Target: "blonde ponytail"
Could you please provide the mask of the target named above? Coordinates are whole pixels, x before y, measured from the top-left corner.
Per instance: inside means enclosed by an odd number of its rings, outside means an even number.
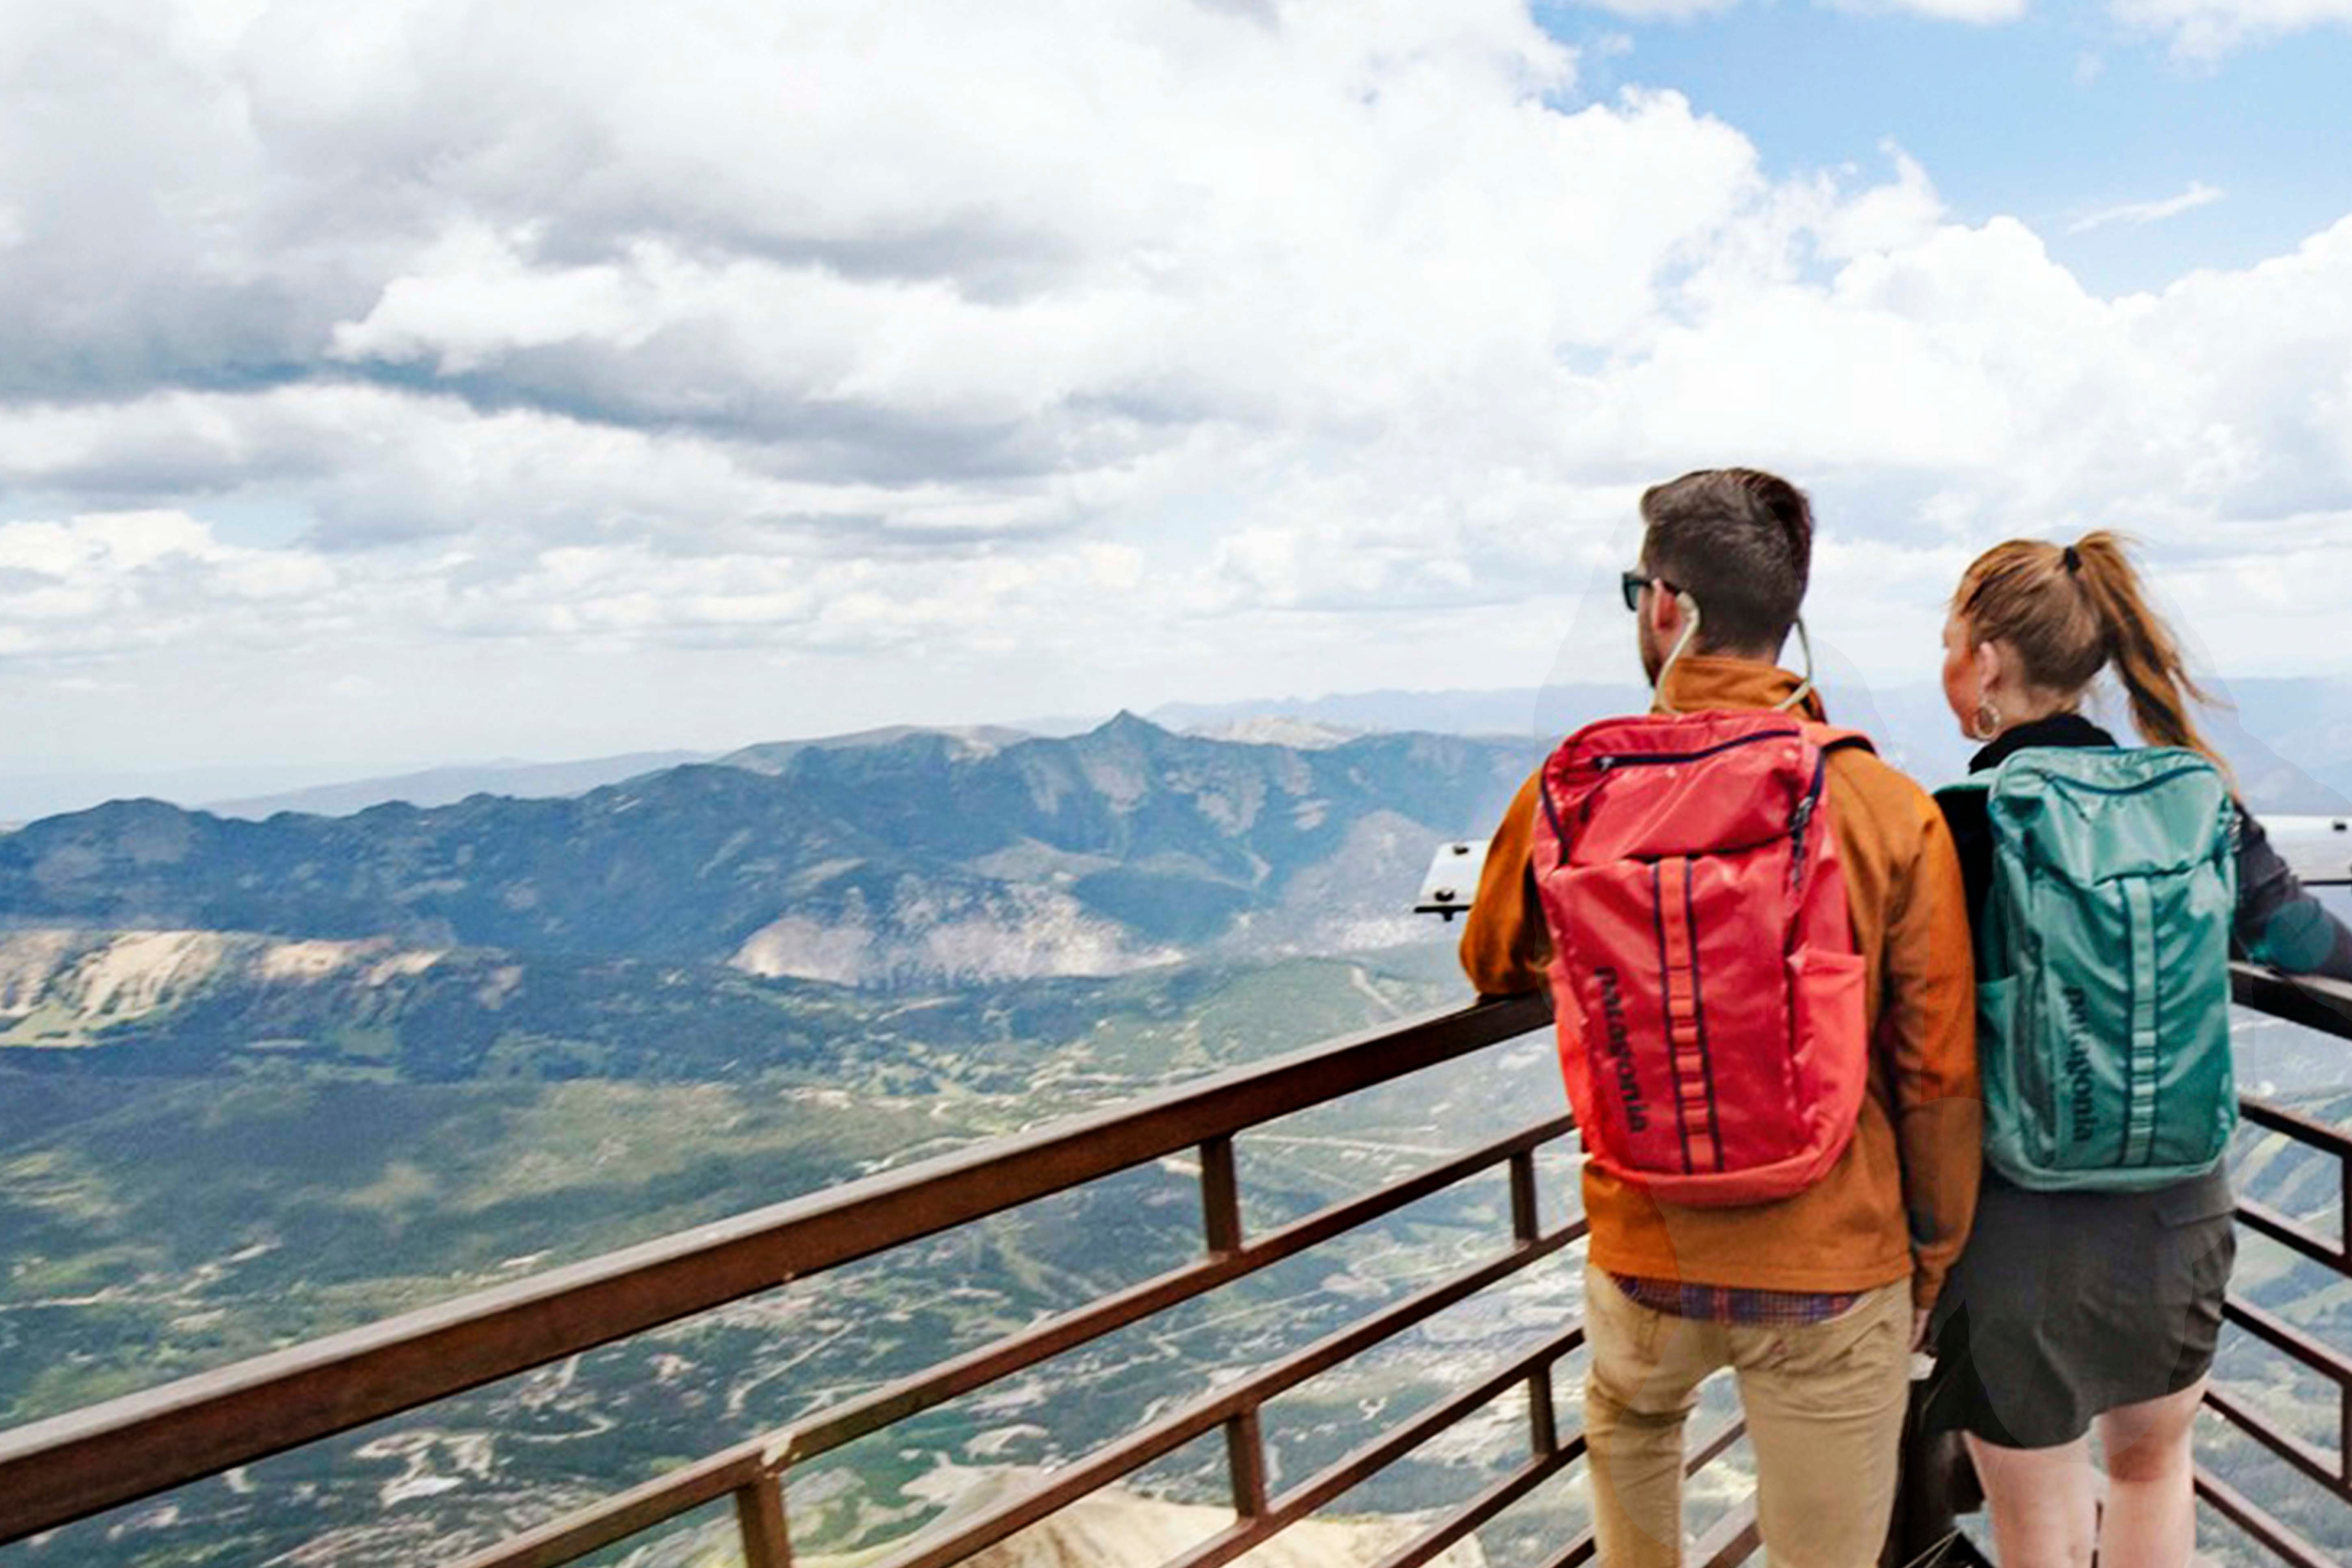
[[[2103,626],[2107,657],[2125,689],[2136,728],[2150,742],[2192,749],[2220,763],[2219,753],[2196,724],[2190,704],[2212,706],[2214,700],[2189,671],[2171,629],[2147,602],[2123,536],[2103,531],[2084,535],[2066,553]]]
[[[2085,535],[2071,546],[2026,540],[2009,541],[1984,552],[1966,571],[1952,605],[1974,642],[2000,642],[2013,649],[2028,684],[2071,698],[2078,696],[2104,668],[2113,665],[2125,689],[2135,726],[2150,743],[2187,747],[2227,767],[2194,721],[2191,704],[2212,705],[2215,700],[2189,673],[2170,628],[2148,604],[2125,536],[2101,530]]]

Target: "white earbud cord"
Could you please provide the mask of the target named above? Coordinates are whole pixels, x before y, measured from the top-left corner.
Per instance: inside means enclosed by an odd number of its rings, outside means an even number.
[[[1666,698],[1668,680],[1675,665],[1688,648],[1699,629],[1701,614],[1697,602],[1686,592],[1677,592],[1676,600],[1686,620],[1683,630],[1661,668],[1654,686],[1654,710],[1670,715],[1679,712]],[[1774,705],[1774,711],[1794,710],[1814,689],[1814,660],[1806,626],[1801,616],[1793,624],[1804,663],[1800,683],[1790,695]]]
[[[1799,641],[1803,659],[1802,677],[1797,688],[1785,699],[1776,705],[1776,710],[1785,711],[1794,710],[1814,689],[1814,664],[1808,634],[1802,617],[1799,616],[1794,623],[1794,629]]]
[[[1654,683],[1654,710],[1671,716],[1678,711],[1666,699],[1668,681],[1675,666],[1691,644],[1699,627],[1701,613],[1696,599],[1685,591],[1676,591],[1676,603],[1685,616],[1685,627],[1661,668]]]

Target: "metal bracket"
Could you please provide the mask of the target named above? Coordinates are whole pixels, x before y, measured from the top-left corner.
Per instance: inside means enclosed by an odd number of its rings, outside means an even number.
[[[1437,846],[1412,909],[1416,914],[1438,914],[1448,921],[1471,908],[1485,864],[1489,840],[1454,840]]]

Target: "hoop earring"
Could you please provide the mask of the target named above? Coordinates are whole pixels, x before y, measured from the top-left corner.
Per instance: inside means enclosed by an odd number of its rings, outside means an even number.
[[[1969,731],[1969,739],[1980,742],[1989,742],[1998,737],[2001,730],[2001,721],[1999,710],[1990,698],[1980,698]]]

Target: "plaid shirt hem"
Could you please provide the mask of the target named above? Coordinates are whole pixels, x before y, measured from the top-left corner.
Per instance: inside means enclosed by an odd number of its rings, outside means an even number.
[[[1630,1300],[1645,1309],[1685,1319],[1751,1326],[1801,1327],[1821,1323],[1849,1310],[1860,1300],[1862,1292],[1816,1293],[1744,1289],[1681,1281],[1611,1275],[1612,1279]]]

